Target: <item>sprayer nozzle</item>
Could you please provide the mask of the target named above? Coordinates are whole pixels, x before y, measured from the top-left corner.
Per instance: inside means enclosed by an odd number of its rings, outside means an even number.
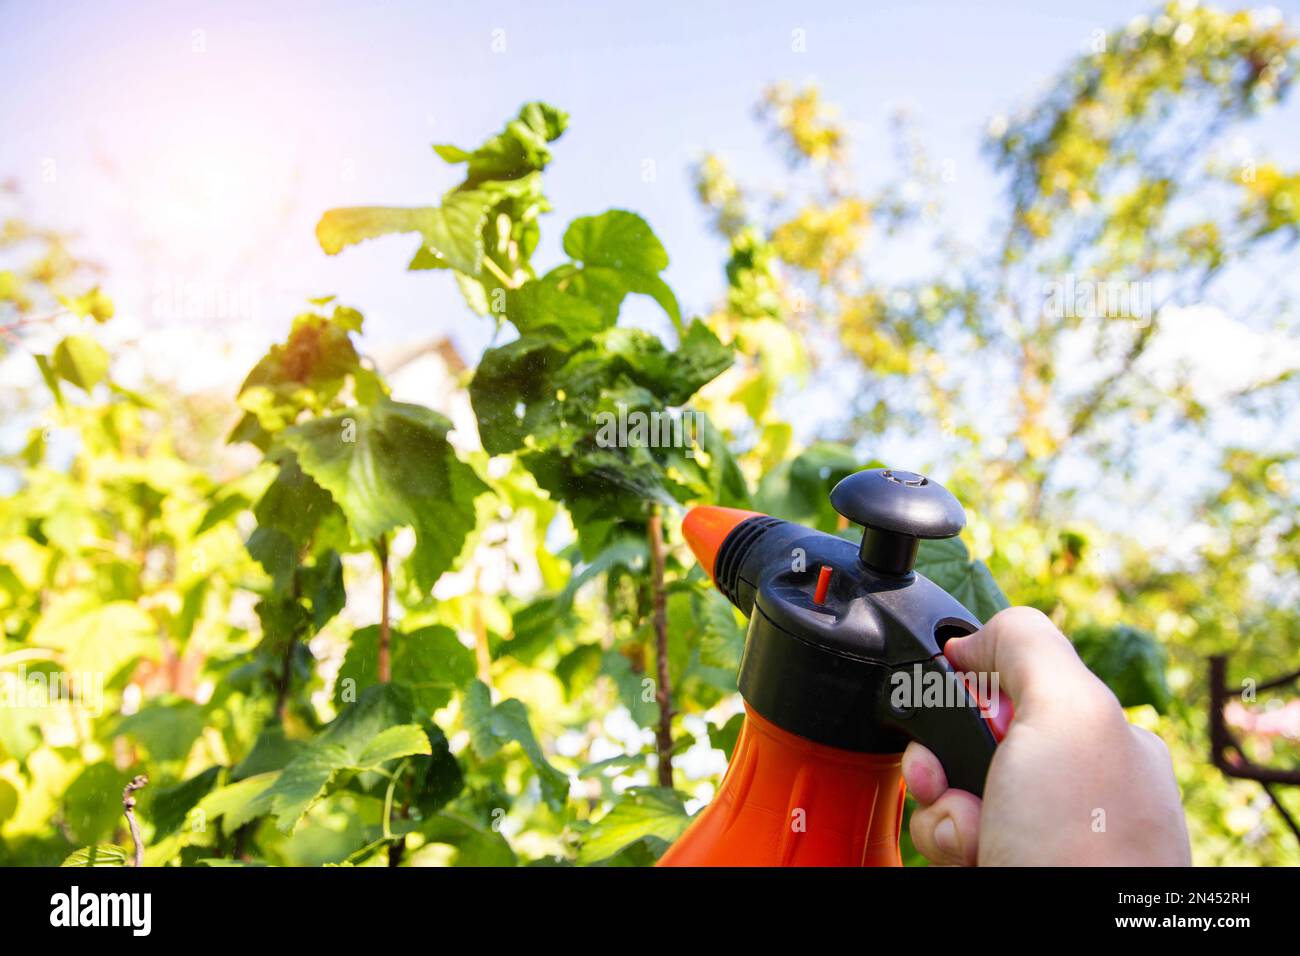
[[[697,559],[711,577],[715,577],[714,565],[718,551],[729,533],[739,524],[749,518],[759,516],[759,512],[715,506],[697,506],[688,511],[682,525],[683,534]]]

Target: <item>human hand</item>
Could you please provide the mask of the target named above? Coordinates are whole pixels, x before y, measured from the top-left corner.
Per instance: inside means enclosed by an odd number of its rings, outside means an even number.
[[[1020,606],[997,613],[980,632],[947,641],[943,652],[957,672],[998,673],[1000,690],[1014,701],[1015,715],[991,762],[983,799],[948,786],[943,768],[930,750],[913,741],[904,753],[902,769],[908,787],[920,805],[911,817],[910,832],[917,848],[931,863],[951,865],[1190,865],[1190,845],[1169,752],[1160,737],[1128,723],[1118,700],[1105,684],[1084,666],[1068,639],[1040,611]]]

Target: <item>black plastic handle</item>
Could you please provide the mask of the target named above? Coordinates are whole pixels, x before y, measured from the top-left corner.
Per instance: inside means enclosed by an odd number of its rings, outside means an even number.
[[[996,739],[977,702],[957,676],[945,657],[940,656],[926,662],[895,667],[891,671],[889,685],[881,696],[880,722],[921,743],[933,752],[944,768],[949,786],[982,796],[986,777],[997,743]],[[925,706],[923,690],[926,680],[942,680],[945,692],[941,704]],[[894,692],[900,685],[898,675],[912,686],[911,706],[898,707]],[[950,699],[948,688],[952,688],[958,693]]]

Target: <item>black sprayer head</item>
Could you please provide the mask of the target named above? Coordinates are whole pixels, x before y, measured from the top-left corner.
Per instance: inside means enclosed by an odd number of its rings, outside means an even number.
[[[840,481],[831,492],[830,501],[837,512],[865,529],[859,553],[864,565],[886,575],[905,575],[914,567],[920,539],[948,538],[957,535],[965,525],[964,511],[955,497],[940,485],[916,473],[890,469],[872,469],[853,474]]]
[[[710,568],[720,590],[751,620],[738,681],[744,700],[762,716],[790,732],[819,743],[860,752],[901,753],[910,738],[920,740],[939,756],[952,786],[980,794],[996,741],[976,702],[941,652],[946,639],[978,630],[981,622],[953,597],[913,569],[920,539],[954,537],[964,525],[963,508],[944,487],[912,472],[882,469],[859,472],[838,483],[830,498],[837,512],[866,528],[860,547],[842,538],[768,516],[736,514]]]

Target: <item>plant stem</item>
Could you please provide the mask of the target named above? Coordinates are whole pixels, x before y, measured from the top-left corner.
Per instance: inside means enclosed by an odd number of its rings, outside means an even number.
[[[652,617],[655,636],[656,660],[656,699],[660,709],[659,723],[656,734],[656,744],[658,756],[658,780],[661,787],[671,789],[673,785],[671,720],[672,715],[666,610],[666,594],[664,584],[664,567],[665,563],[662,530],[662,519],[658,508],[652,508],[648,522],[648,534],[651,559]]]
[[[290,639],[286,644],[282,659],[281,679],[277,692],[276,709],[275,707],[276,718],[283,724],[286,717],[289,693],[292,673],[294,646],[296,639]]]
[[[506,287],[513,290],[518,288],[519,284],[511,279],[488,255],[483,255],[483,265]]]
[[[394,792],[397,785],[410,760],[404,759],[395,770],[391,778],[385,795],[382,826],[384,840],[393,841],[388,847],[389,866],[394,867],[400,864],[405,849],[405,838],[395,840],[391,827]]]
[[[246,843],[254,824],[245,824],[235,831],[232,850],[232,858],[246,862],[250,862],[252,858],[246,848]]]
[[[391,822],[393,800],[396,787],[402,773],[406,768],[408,761],[404,759],[391,776],[385,795],[382,825],[382,831],[384,839],[392,839]]]
[[[379,683],[389,683],[391,678],[390,631],[390,607],[391,575],[388,560],[388,544],[386,535],[381,535],[377,540],[375,548],[380,566],[382,591],[381,598],[381,614],[379,628],[377,671]]]
[[[17,329],[40,323],[50,322],[70,312],[66,307],[52,312],[44,314],[19,318],[12,322],[0,324],[0,334],[16,345],[19,340],[16,334]]]
[[[475,570],[474,587],[475,598],[472,609],[472,620],[475,637],[476,672],[479,680],[491,687],[491,659],[488,635],[482,611],[482,593],[480,589],[481,569]]]
[[[131,780],[124,789],[122,799],[123,810],[128,823],[133,842],[134,852],[134,867],[141,867],[143,863],[144,844],[134,812],[136,804],[134,793],[148,784],[148,776],[138,775]]]
[[[300,634],[296,631],[287,638],[282,658],[282,667],[275,708],[276,718],[283,727],[287,713],[292,676],[293,661],[295,648]],[[300,566],[303,560],[303,554],[300,550],[297,559],[297,564],[292,575],[292,596],[295,603],[300,600],[301,594]]]

